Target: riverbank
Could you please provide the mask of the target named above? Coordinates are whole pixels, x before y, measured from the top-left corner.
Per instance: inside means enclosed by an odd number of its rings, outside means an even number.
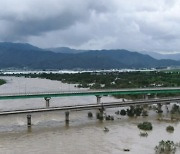
[[[112,89],[133,88],[150,88],[171,87],[180,87],[180,83],[179,78],[180,75],[179,72],[172,72],[152,71],[138,71],[134,72],[92,72],[70,73],[64,73],[60,74],[51,72],[47,73],[41,73],[19,74],[7,74],[5,75],[12,76],[16,76],[18,77],[23,76],[27,78],[38,78],[59,81],[66,84],[74,84],[75,88],[79,88],[100,89]],[[118,98],[133,99],[140,99],[144,98],[144,95],[117,95],[114,97]],[[151,95],[147,96],[150,98],[159,97],[170,97],[179,96],[179,94],[178,93],[174,94],[170,93],[165,93],[163,94]]]
[[[180,85],[179,77],[180,75],[178,72],[171,72],[151,71],[146,71],[142,72],[138,71],[140,72],[94,72],[72,73],[64,73],[60,74],[54,73],[42,73],[36,74],[38,73],[20,74],[6,74],[6,76],[12,76],[10,75],[17,76],[21,76],[34,78],[38,78],[54,80],[63,82],[64,83],[73,84],[77,84],[77,87],[80,88],[101,89],[105,89],[132,88],[139,88],[166,87],[179,87]]]

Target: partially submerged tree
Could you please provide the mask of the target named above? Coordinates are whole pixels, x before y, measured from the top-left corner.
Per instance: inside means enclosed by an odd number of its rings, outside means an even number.
[[[170,126],[167,126],[166,130],[169,132],[173,132],[174,131],[174,127],[169,125]]]
[[[138,128],[144,130],[152,130],[152,128],[153,128],[151,123],[149,122],[144,122],[139,124],[138,123]]]
[[[156,154],[175,154],[176,150],[176,147],[173,141],[168,141],[170,140],[166,141],[162,141],[164,140],[160,141],[158,146],[155,147],[155,150]]]

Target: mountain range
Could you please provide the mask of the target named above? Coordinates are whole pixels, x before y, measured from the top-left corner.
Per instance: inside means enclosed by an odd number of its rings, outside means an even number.
[[[152,68],[159,67],[176,66],[180,66],[180,61],[177,61],[168,59],[164,59],[158,60],[146,54],[135,52],[129,52],[131,51],[116,49],[118,50],[78,50],[62,47],[64,48],[56,48],[42,49],[31,45],[26,43],[22,43],[0,42],[0,69],[11,68],[18,68],[41,69],[111,69],[134,68],[136,69],[141,68]]]
[[[152,52],[144,51],[142,52],[138,52],[140,53],[149,55],[154,58],[157,59],[168,59],[175,60],[179,61],[180,59],[180,53],[169,53],[163,54],[155,52]]]

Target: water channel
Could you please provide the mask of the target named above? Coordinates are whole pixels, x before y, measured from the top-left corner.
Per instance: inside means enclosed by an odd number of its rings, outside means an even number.
[[[157,119],[159,115],[153,111],[149,113],[149,117],[139,117],[129,118],[113,114],[119,109],[107,109],[105,113],[116,116],[114,121],[105,121],[101,122],[96,119],[95,115],[96,111],[92,111],[94,116],[91,120],[87,116],[87,111],[70,112],[70,122],[67,126],[64,121],[64,112],[34,113],[32,115],[32,127],[28,129],[26,125],[26,114],[16,115],[0,116],[0,154],[55,154],[72,154],[70,153],[79,154],[122,154],[126,153],[133,154],[154,154],[154,147],[162,140],[171,140],[175,142],[180,142],[180,122],[172,122],[158,121]],[[0,94],[7,93],[23,93],[38,92],[80,90],[71,85],[62,83],[58,81],[53,81],[44,79],[17,77],[0,77],[7,80],[7,84],[0,86]],[[45,99],[24,99],[22,100],[0,100],[0,111],[20,109],[28,109],[32,108],[45,107]],[[96,96],[91,96],[81,97],[77,96],[73,97],[52,98],[50,101],[50,106],[55,106],[79,104],[83,104],[96,103]],[[137,124],[144,121],[152,122],[153,126],[153,130],[149,132],[147,137],[140,137],[140,131],[137,127]],[[101,102],[120,101],[112,97],[103,97]],[[168,125],[172,125],[175,129],[174,133],[169,133],[165,130]],[[110,132],[103,132],[104,127],[108,128]],[[124,152],[123,149],[130,149],[130,152]],[[180,149],[177,149],[176,154],[180,153]],[[166,112],[162,116],[169,116]]]

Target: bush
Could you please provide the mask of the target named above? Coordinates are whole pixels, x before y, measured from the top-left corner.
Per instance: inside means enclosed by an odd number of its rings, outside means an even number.
[[[111,120],[111,116],[109,114],[107,117],[106,115],[106,120]]]
[[[107,115],[106,118],[106,120],[114,120],[114,117],[113,116]]]
[[[128,110],[126,111],[128,116],[131,117],[133,117],[135,115],[134,111],[135,107],[134,106],[130,106],[130,109],[126,109]]]
[[[96,117],[97,119],[102,120],[104,119],[102,114],[98,113],[97,112]]]
[[[138,123],[138,128],[144,130],[152,130],[152,128],[153,128],[151,123],[149,122],[144,122],[139,124]]]
[[[148,133],[146,132],[140,132],[140,136],[145,137],[149,136],[148,135]]]
[[[123,108],[120,112],[120,115],[125,116],[126,114],[126,112]]]
[[[90,118],[94,117],[93,116],[92,112],[88,112],[88,117]]]
[[[162,141],[164,140],[160,141],[158,146],[155,147],[156,154],[174,154],[176,150],[176,147],[173,141],[168,141],[170,140],[166,141]]]
[[[172,114],[180,113],[180,107],[178,105],[174,104],[172,108],[171,113]]]
[[[174,131],[174,127],[172,126],[167,126],[166,130],[170,132],[173,132]]]
[[[123,111],[119,114],[123,113],[121,114],[124,115],[122,114],[126,115],[126,114],[130,117],[136,116],[140,116],[142,114],[143,108],[139,106],[130,106],[130,109],[127,109],[126,113],[124,110],[120,110]]]
[[[136,116],[140,116],[143,110],[141,107],[136,107],[134,110],[134,112]]]
[[[2,85],[6,83],[6,81],[2,79],[0,79],[0,85]]]

